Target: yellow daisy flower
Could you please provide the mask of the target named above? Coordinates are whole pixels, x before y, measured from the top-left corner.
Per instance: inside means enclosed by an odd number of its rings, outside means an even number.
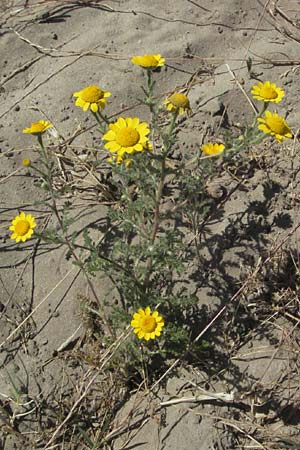
[[[108,141],[104,146],[107,149],[112,153],[118,153],[118,156],[122,157],[125,153],[130,154],[136,152],[140,152],[151,149],[151,143],[150,145],[148,135],[150,131],[148,124],[145,122],[140,122],[138,118],[120,118],[114,123],[109,125],[109,131],[104,135],[102,139]]]
[[[84,112],[90,108],[92,112],[96,113],[99,108],[104,109],[106,102],[106,98],[110,97],[111,93],[103,90],[98,87],[94,85],[90,85],[80,91],[73,93],[73,96],[77,98],[75,105],[82,108]]]
[[[146,310],[140,309],[139,308],[138,312],[134,313],[133,318],[131,322],[131,326],[133,327],[135,333],[139,339],[143,339],[143,338],[147,341],[151,339],[154,339],[161,334],[161,331],[164,325],[164,319],[159,315],[158,311],[154,311],[151,315],[151,311],[150,307],[146,307]]]
[[[258,128],[265,133],[269,134],[273,136],[281,143],[283,139],[292,138],[293,136],[291,130],[284,118],[280,116],[276,113],[272,113],[266,110],[264,118],[256,118],[259,123]]]
[[[22,160],[22,165],[25,167],[30,167],[31,165],[31,160],[28,158],[26,158]]]
[[[225,147],[225,145],[223,144],[221,144],[209,142],[210,143],[204,144],[202,146],[202,151],[206,154],[210,156],[220,155],[224,151]]]
[[[181,93],[174,93],[163,102],[166,106],[167,110],[174,112],[178,112],[180,114],[179,115],[184,113],[185,112],[190,113],[191,111],[189,100],[187,96],[185,94]]]
[[[274,83],[272,83],[269,81],[264,82],[266,83],[258,82],[258,85],[254,85],[251,91],[253,98],[259,100],[266,102],[270,102],[279,103],[282,99],[285,94],[283,90]]]
[[[162,58],[160,54],[146,54],[143,56],[135,56],[131,58],[131,62],[134,64],[147,69],[154,69],[163,66],[165,62],[165,58]]]
[[[34,231],[33,229],[36,227],[35,218],[30,214],[26,214],[22,212],[12,220],[12,224],[9,228],[9,230],[13,231],[13,233],[10,237],[11,239],[16,240],[17,243],[21,241],[24,242],[29,238],[31,237]]]
[[[32,123],[30,127],[28,128],[23,129],[23,133],[31,134],[35,135],[39,135],[43,134],[46,130],[53,127],[53,126],[50,122],[42,120],[40,120],[40,121]]]

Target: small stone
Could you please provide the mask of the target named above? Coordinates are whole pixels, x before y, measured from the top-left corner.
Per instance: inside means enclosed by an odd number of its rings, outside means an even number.
[[[20,111],[20,107],[21,106],[17,105],[14,110],[17,112]]]

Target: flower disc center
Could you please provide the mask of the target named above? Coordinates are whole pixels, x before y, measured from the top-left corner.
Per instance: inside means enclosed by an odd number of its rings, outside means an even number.
[[[263,86],[261,90],[261,95],[264,99],[268,99],[273,100],[277,98],[278,97],[278,93],[272,87],[268,86]]]
[[[189,107],[189,101],[187,97],[184,94],[180,93],[173,93],[169,98],[169,100],[174,106],[179,108],[180,107],[185,108]]]
[[[130,127],[125,127],[127,128],[123,128],[118,131],[116,137],[116,141],[120,146],[125,147],[131,147],[135,145],[139,142],[140,136],[138,132],[134,128]]]
[[[281,135],[283,136],[289,131],[284,123],[281,118],[271,117],[273,118],[267,118],[266,121],[267,126],[274,132],[279,135]]]
[[[140,327],[144,332],[149,333],[155,331],[156,327],[156,319],[150,316],[146,316],[142,318],[140,322]]]
[[[28,221],[24,220],[20,220],[15,226],[15,231],[19,236],[23,236],[29,231],[30,227],[30,225]]]
[[[104,93],[99,87],[95,86],[89,86],[82,90],[81,95],[82,100],[89,103],[96,103],[103,98],[104,94]]]

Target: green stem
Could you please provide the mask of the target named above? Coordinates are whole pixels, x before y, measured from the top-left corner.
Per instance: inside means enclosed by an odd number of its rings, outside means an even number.
[[[38,142],[41,148],[43,156],[43,158],[48,168],[48,165],[49,161],[48,156],[44,147],[43,141],[42,139],[42,135],[40,134],[37,135]]]
[[[264,112],[266,111],[269,105],[269,102],[263,102],[263,104],[260,112],[259,112],[257,117],[261,117]]]
[[[168,131],[163,140],[163,153],[166,157],[171,148],[173,141],[172,143],[173,133],[175,128],[176,122],[176,120],[178,116],[178,112],[176,111],[172,113],[172,118],[169,127]]]
[[[147,71],[147,78],[146,97],[145,102],[149,107],[152,117],[152,127],[155,128],[156,126],[157,117],[157,113],[155,109],[155,102],[153,99],[153,91],[154,83],[152,80],[152,70],[150,69],[148,70]]]
[[[160,205],[163,193],[165,183],[166,173],[166,160],[169,152],[171,148],[173,142],[172,140],[176,123],[178,112],[173,112],[172,116],[167,133],[163,139],[163,150],[161,158],[161,166],[160,179],[157,187],[155,199],[155,206],[154,211],[153,224],[150,239],[151,244],[154,244],[157,234],[159,226],[160,218]],[[147,288],[149,283],[153,262],[153,258],[149,257],[147,261],[147,270],[146,275],[144,281],[144,287]]]
[[[166,173],[166,154],[164,154],[161,160],[161,171],[160,180],[157,189],[155,199],[155,203],[153,223],[150,239],[151,244],[154,244],[157,234],[159,226],[160,218],[160,205],[165,181]],[[149,283],[153,262],[153,258],[150,256],[147,261],[146,268],[147,266],[147,270],[143,284],[146,291]]]
[[[126,275],[131,278],[133,278],[134,281],[140,289],[142,288],[138,281],[132,272],[122,265],[112,259],[105,256],[97,252],[98,257],[101,259],[102,259],[110,264],[120,271],[120,270]],[[75,244],[75,247],[81,249],[86,250],[90,252],[92,251],[91,248],[87,247],[83,245]]]
[[[92,113],[93,115],[100,127],[101,133],[104,134],[105,132],[106,131],[104,126],[101,120],[102,118],[105,122],[107,119],[106,120],[100,115],[99,110],[97,114],[95,111],[94,113],[92,110]],[[99,118],[98,114],[99,113],[100,116]]]
[[[155,203],[154,218],[152,231],[151,236],[151,243],[154,243],[157,234],[159,223],[160,203],[164,186],[166,171],[166,157],[164,156],[161,161],[161,175],[156,194]]]
[[[263,102],[263,104],[261,110],[256,114],[251,128],[253,128],[257,123],[257,118],[261,117],[263,114],[267,109],[269,105],[269,102]]]
[[[103,114],[102,113],[99,108],[98,110],[98,114],[101,120],[103,120],[108,126],[110,123],[107,117]]]
[[[41,174],[45,181],[48,185],[49,190],[52,196],[52,174],[50,161],[46,150],[43,143],[42,135],[40,134],[38,135],[37,136],[38,142],[40,146],[41,150],[42,158],[44,162],[46,169],[46,173],[36,168],[36,171]]]

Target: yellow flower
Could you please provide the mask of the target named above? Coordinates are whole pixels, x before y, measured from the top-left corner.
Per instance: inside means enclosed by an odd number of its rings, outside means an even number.
[[[120,118],[114,123],[109,125],[110,130],[103,136],[103,140],[109,141],[103,146],[112,153],[116,153],[122,157],[125,153],[130,154],[136,152],[140,152],[151,149],[151,144],[149,144],[149,139],[147,135],[150,133],[147,122],[140,122],[138,118]]]
[[[146,54],[143,56],[135,56],[130,59],[132,63],[144,68],[149,69],[153,69],[164,66],[165,61],[164,57],[163,59],[160,54]]]
[[[190,113],[191,111],[189,100],[187,96],[182,93],[174,93],[163,102],[166,106],[167,110],[174,112],[179,112],[177,113],[182,114],[185,112]]]
[[[21,241],[24,242],[29,238],[31,237],[34,231],[32,230],[36,227],[35,218],[30,214],[26,214],[22,212],[12,220],[12,224],[9,228],[9,230],[13,231],[13,233],[10,237],[11,239],[16,240],[17,243]]]
[[[269,81],[264,82],[266,83],[258,82],[258,85],[254,85],[251,92],[254,99],[260,100],[266,102],[270,102],[279,103],[282,99],[285,94],[283,90],[274,83],[272,83]]]
[[[258,128],[265,133],[269,134],[273,136],[281,143],[285,138],[293,138],[290,127],[284,119],[284,118],[280,116],[276,113],[272,113],[266,110],[264,118],[256,118],[259,123]]]
[[[218,154],[224,153],[223,152],[225,148],[224,144],[221,144],[209,142],[210,143],[204,144],[202,146],[202,151],[206,154],[211,156],[220,155]]]
[[[139,339],[143,338],[147,341],[150,339],[154,339],[161,334],[161,331],[164,325],[164,321],[157,311],[154,311],[152,315],[150,307],[146,307],[145,311],[144,309],[139,309],[137,313],[134,313],[133,318],[131,322],[131,326],[133,327],[135,333]]]
[[[77,98],[75,105],[80,107],[84,110],[82,111],[86,111],[90,108],[92,112],[96,113],[99,108],[104,109],[106,102],[106,98],[110,97],[112,93],[102,90],[98,86],[90,85],[78,92],[73,93],[73,96]]]
[[[50,122],[42,120],[40,120],[40,121],[32,123],[30,127],[28,128],[23,129],[23,133],[31,134],[36,135],[40,135],[44,133],[45,131],[53,126]]]
[[[28,167],[31,166],[31,160],[29,158],[25,158],[24,160],[23,158],[22,164],[24,167]]]

